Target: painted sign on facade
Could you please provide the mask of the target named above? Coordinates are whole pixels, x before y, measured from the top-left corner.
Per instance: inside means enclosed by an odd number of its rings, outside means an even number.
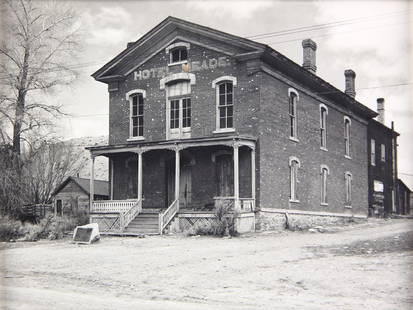
[[[216,58],[203,59],[202,61],[192,61],[182,65],[185,72],[195,72],[207,70],[211,70],[220,67],[226,67],[231,65],[231,60],[227,57],[220,57]],[[136,71],[134,73],[134,80],[145,80],[151,78],[162,78],[169,74],[169,66],[162,66],[164,67],[159,67],[148,69]]]

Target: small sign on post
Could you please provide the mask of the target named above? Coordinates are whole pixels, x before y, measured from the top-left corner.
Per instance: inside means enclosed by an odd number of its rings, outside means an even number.
[[[81,226],[77,226],[74,231],[73,237],[73,241],[76,243],[87,244],[97,241],[100,239],[99,229],[97,223],[93,223]]]

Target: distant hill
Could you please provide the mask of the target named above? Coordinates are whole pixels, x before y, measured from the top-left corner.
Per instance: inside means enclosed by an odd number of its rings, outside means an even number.
[[[89,146],[104,145],[108,145],[108,136],[93,136],[91,137],[85,137],[70,139],[65,142],[72,144],[78,152],[81,161],[85,161],[84,167],[80,170],[79,177],[90,178],[90,174],[91,164],[90,155],[89,151],[84,148]],[[108,180],[108,159],[103,156],[99,156],[95,158],[95,169],[94,178],[101,180]]]

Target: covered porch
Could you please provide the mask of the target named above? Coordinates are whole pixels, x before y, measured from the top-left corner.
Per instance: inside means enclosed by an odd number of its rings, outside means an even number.
[[[90,211],[91,221],[98,222],[101,231],[121,233],[129,231],[131,226],[138,220],[140,214],[156,214],[158,220],[157,231],[161,234],[178,213],[212,214],[217,203],[228,203],[232,205],[233,210],[239,213],[253,212],[255,208],[255,139],[247,137],[225,137],[179,140],[133,144],[117,146],[101,146],[89,148],[91,155],[91,183],[93,183],[94,169],[94,160],[96,156],[105,156],[109,157],[110,200],[102,201],[90,201]],[[147,225],[139,220],[140,225]]]

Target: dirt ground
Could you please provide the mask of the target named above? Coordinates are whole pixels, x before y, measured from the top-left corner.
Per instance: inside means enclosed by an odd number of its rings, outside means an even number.
[[[75,245],[68,240],[27,243],[1,243],[1,293],[2,309],[220,309],[363,309],[386,310],[413,309],[412,269],[413,265],[413,220],[394,220],[370,220],[366,223],[332,229],[324,233],[296,232],[274,232],[256,233],[234,238],[167,236],[155,236],[143,238],[130,238],[108,237],[93,245]]]

